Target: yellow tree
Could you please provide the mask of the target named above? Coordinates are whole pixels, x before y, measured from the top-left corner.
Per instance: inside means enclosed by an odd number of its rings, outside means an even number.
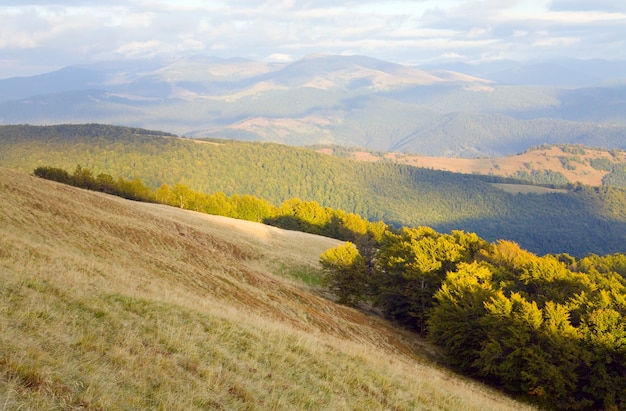
[[[352,242],[347,242],[327,250],[320,257],[320,262],[323,268],[324,274],[322,280],[322,284],[328,288],[339,298],[339,302],[348,305],[356,306],[364,299],[368,285],[366,281],[366,267],[365,260],[360,254],[356,246]]]

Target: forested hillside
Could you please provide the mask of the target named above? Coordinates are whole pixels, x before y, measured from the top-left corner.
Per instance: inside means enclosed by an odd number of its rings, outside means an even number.
[[[354,147],[346,147],[330,145],[315,145],[310,147],[322,153],[369,162],[384,161],[391,161],[425,168],[469,174],[491,175],[520,180],[535,184],[555,186],[563,186],[580,182],[587,185],[598,186],[610,186],[626,188],[626,151],[617,149],[591,148],[576,144],[554,145],[545,144],[540,146],[530,148],[520,153],[504,157],[482,158],[462,158],[436,157],[395,152],[383,152]]]
[[[326,251],[320,258],[326,272],[324,283],[345,303],[357,305],[364,301],[380,309],[386,317],[428,337],[445,350],[450,365],[465,373],[489,382],[504,390],[530,398],[545,409],[574,410],[622,410],[626,408],[626,255],[620,254],[576,259],[564,254],[539,257],[508,241],[489,243],[472,233],[454,231],[450,234],[440,234],[429,228],[420,227],[385,233],[375,252],[347,243]]]
[[[94,174],[106,173],[131,179],[138,178],[153,189],[165,183],[171,185],[179,183],[202,193],[249,194],[264,199],[275,205],[292,198],[318,202],[321,206],[338,208],[361,215],[373,221],[381,220],[398,225],[427,225],[443,232],[458,229],[475,232],[487,240],[508,239],[518,242],[526,249],[540,254],[565,252],[575,255],[584,255],[590,252],[601,254],[623,251],[626,238],[626,192],[611,188],[596,189],[578,185],[566,193],[514,195],[499,189],[475,176],[436,171],[389,163],[365,163],[323,155],[312,150],[267,143],[251,143],[221,140],[201,141],[177,138],[143,130],[96,125],[67,125],[42,127],[22,126],[0,126],[0,165],[29,172],[39,166],[52,166],[72,170],[79,164],[92,170]]]

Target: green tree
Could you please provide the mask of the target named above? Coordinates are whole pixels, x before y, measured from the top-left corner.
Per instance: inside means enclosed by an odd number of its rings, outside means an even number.
[[[65,170],[61,168],[51,167],[38,167],[34,170],[33,174],[38,177],[46,179],[55,181],[66,184],[70,184],[72,179],[69,173]]]
[[[594,409],[618,410],[626,408],[626,390],[624,389],[626,380],[626,318],[617,311],[606,305],[608,293],[604,296],[604,304],[600,303],[583,318],[581,329],[586,347],[592,355],[587,368],[580,373],[585,378],[580,386],[582,391],[594,398]]]
[[[114,179],[110,174],[101,173],[96,176],[95,182],[96,186],[95,189],[98,191],[105,192],[105,193],[117,195],[117,185]]]
[[[389,233],[384,240],[376,257],[376,266],[374,272],[373,284],[376,289],[374,302],[386,315],[425,335],[429,313],[433,305],[433,296],[440,287],[448,271],[455,269],[457,263],[461,261],[463,247],[456,243],[453,236],[439,234],[427,226],[417,228],[403,228],[399,234]]]
[[[481,320],[487,313],[485,302],[494,297],[497,292],[492,286],[492,274],[490,269],[487,265],[474,262],[472,263],[460,263],[457,271],[448,273],[445,281],[434,296],[435,304],[428,322],[429,339],[436,344],[444,348],[451,364],[464,372],[475,372],[481,347],[487,336],[484,328],[481,324]]]
[[[569,323],[569,312],[567,307],[551,302],[547,304],[544,310],[540,309],[534,301],[529,301],[518,293],[512,293],[509,299],[503,293],[499,293],[484,304],[488,314],[482,318],[481,323],[488,335],[480,351],[480,358],[477,362],[480,366],[480,375],[494,381],[507,391],[532,397],[534,401],[542,405],[562,409],[580,409],[589,406],[588,400],[575,397],[579,376],[577,371],[580,367],[581,351],[579,347],[579,332]]]
[[[71,184],[75,186],[92,190],[96,190],[96,184],[95,179],[91,170],[77,165],[73,174],[72,175],[72,182]]]
[[[364,258],[360,255],[356,246],[352,242],[347,242],[325,251],[320,257],[320,260],[323,270],[322,284],[330,290],[339,298],[339,302],[345,304],[355,306],[359,304],[365,297],[367,288],[367,284],[365,276],[366,272],[366,267]]]

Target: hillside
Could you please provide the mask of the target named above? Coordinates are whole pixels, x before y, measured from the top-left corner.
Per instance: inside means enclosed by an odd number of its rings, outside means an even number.
[[[626,162],[626,152],[622,150],[610,150],[573,145],[565,145],[553,146],[547,145],[531,148],[521,153],[504,157],[484,158],[461,158],[439,157],[392,152],[363,151],[357,148],[347,149],[343,147],[323,146],[314,146],[318,152],[348,157],[360,161],[389,161],[437,170],[468,174],[492,175],[529,181],[538,184],[550,184],[563,185],[567,183],[580,183],[593,186],[609,185],[616,180],[611,178],[622,173]],[[619,186],[623,186],[620,179]]]
[[[42,127],[22,126],[0,126],[0,165],[29,173],[41,165],[60,167],[71,171],[79,164],[94,171],[131,179],[138,178],[152,188],[180,183],[203,193],[248,194],[263,198],[277,205],[292,198],[318,202],[325,207],[337,208],[363,216],[372,221],[380,220],[397,225],[430,226],[441,232],[457,229],[474,232],[491,242],[503,238],[518,242],[524,248],[539,254],[566,252],[580,257],[589,253],[604,254],[623,251],[626,243],[626,191],[610,188],[594,189],[582,186],[568,192],[546,195],[515,195],[504,191],[476,176],[451,173],[385,162],[367,163],[324,155],[313,150],[266,143],[256,143],[221,140],[202,141],[173,137],[150,131],[97,125],[67,125]]]
[[[333,240],[151,204],[138,203],[42,180],[0,167],[0,295],[0,400],[6,409],[192,409],[491,409],[496,410],[525,408],[492,391],[429,365],[432,357],[429,347],[409,334],[399,332],[377,318],[335,304],[296,278],[303,269],[316,271],[319,252],[338,243]]]
[[[609,69],[599,70],[591,83],[581,80],[565,85],[563,72],[585,67],[584,73],[595,72],[588,62],[568,61],[563,65],[548,64],[530,67],[508,66],[512,71],[464,66],[455,71],[447,67],[415,68],[362,56],[343,56],[315,54],[287,64],[257,62],[243,59],[223,59],[201,56],[173,59],[157,58],[110,62],[69,67],[36,76],[0,80],[0,124],[103,123],[163,130],[185,136],[275,142],[295,146],[318,144],[335,144],[434,156],[474,158],[507,156],[541,144],[582,144],[593,147],[624,148],[626,87],[618,81],[608,82],[623,75],[623,62]]]

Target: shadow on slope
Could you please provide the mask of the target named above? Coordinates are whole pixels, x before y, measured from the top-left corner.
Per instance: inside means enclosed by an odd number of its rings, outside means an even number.
[[[553,254],[566,253],[581,257],[592,253],[601,255],[626,252],[624,244],[626,229],[626,217],[620,205],[623,201],[624,191],[608,188],[597,188],[581,186],[567,193],[537,194],[516,194],[503,197],[503,206],[501,212],[483,217],[468,218],[432,225],[437,230],[443,232],[458,229],[476,233],[481,237],[489,241],[501,239],[513,240],[529,251],[539,254]]]

